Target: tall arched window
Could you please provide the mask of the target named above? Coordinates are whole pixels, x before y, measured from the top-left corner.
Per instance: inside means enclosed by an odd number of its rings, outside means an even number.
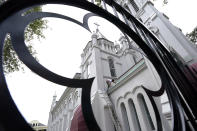
[[[62,124],[63,120],[61,119],[60,118],[59,130],[60,131],[62,131]]]
[[[90,72],[91,74],[90,68],[90,64],[88,64],[87,70],[88,74],[87,72],[88,76],[89,79],[90,76]]]
[[[133,100],[129,99],[128,101],[129,107],[131,114],[131,116],[133,123],[135,131],[141,131],[141,129],[138,117],[135,106],[133,102]]]
[[[114,62],[112,58],[108,58],[108,60],[110,71],[112,77],[116,77],[116,72]]]
[[[74,103],[74,107],[75,106],[77,105],[78,97],[78,91],[76,91],[75,90],[73,99]]]
[[[85,66],[85,78],[89,78],[90,76],[91,71],[90,70],[90,63],[88,61],[87,64]]]
[[[130,131],[129,120],[128,122],[128,117],[124,103],[121,103],[120,107],[121,107],[122,118],[123,120],[124,127],[124,131]]]
[[[154,125],[149,111],[146,103],[143,95],[142,94],[138,94],[138,96],[137,96],[140,106],[141,110],[143,114],[143,118],[145,119],[146,123],[146,125],[149,125],[152,130],[155,130],[155,126]]]
[[[139,8],[135,1],[134,0],[130,0],[131,3],[133,7],[136,12],[140,9]]]
[[[67,122],[68,124],[67,119],[67,115],[62,116],[64,117],[64,119],[63,117],[64,121],[63,125],[64,123],[63,127],[63,130],[67,131],[66,130],[68,125]]]

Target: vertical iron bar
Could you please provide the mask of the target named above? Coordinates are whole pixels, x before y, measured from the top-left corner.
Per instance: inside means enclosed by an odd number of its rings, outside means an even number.
[[[104,0],[102,0],[104,7],[104,9],[108,11],[107,8],[106,4]]]
[[[119,18],[118,14],[114,6],[112,6],[114,13],[117,18]]]
[[[195,129],[196,128],[197,128],[195,125],[196,125],[195,118],[192,112],[191,113],[191,109],[186,102],[186,101],[182,94],[178,88],[176,88],[177,91],[180,98],[181,104],[184,110],[188,116],[189,121],[191,122]],[[180,80],[182,79],[180,75],[180,73],[175,70],[172,70],[172,69],[176,69],[174,66],[174,64],[172,64],[167,55],[168,54],[163,54],[165,55],[162,55],[164,63],[167,64],[173,68],[171,68],[171,72],[174,74],[176,74],[176,77],[179,77],[177,78],[179,83],[182,83],[181,85],[183,85],[182,81]],[[149,35],[145,33],[146,36],[150,41],[156,49],[159,48],[161,49],[159,50],[163,50],[159,47],[158,48],[158,43],[157,45]],[[182,88],[187,88],[185,87],[184,87]]]

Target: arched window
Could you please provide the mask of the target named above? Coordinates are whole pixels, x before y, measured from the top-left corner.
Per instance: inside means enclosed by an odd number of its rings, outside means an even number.
[[[133,7],[136,12],[140,9],[139,8],[135,1],[134,0],[130,0],[131,3]]]
[[[88,76],[89,79],[90,76],[90,72],[91,74],[90,68],[90,64],[88,64],[87,70],[88,74],[87,72]]]
[[[85,77],[88,78],[89,78],[90,74],[90,63],[88,62],[85,67]]]
[[[141,129],[138,117],[135,106],[133,102],[133,100],[129,99],[128,102],[129,107],[131,114],[131,116],[133,123],[135,131],[141,131]]]
[[[59,130],[60,131],[62,131],[62,121],[64,120],[60,119]]]
[[[146,103],[143,95],[142,94],[138,94],[138,96],[137,96],[140,106],[141,110],[143,114],[143,118],[145,119],[146,123],[146,125],[149,125],[152,130],[155,130],[155,126],[154,125],[149,111]]]
[[[108,60],[110,71],[112,77],[116,77],[116,74],[114,62],[112,58],[108,58]]]
[[[78,98],[78,91],[75,91],[73,97],[74,105],[76,106]]]
[[[120,108],[121,106],[122,119],[123,119],[124,129],[126,131],[130,131],[129,120],[128,122],[128,117],[124,103],[121,103]]]
[[[66,130],[68,125],[67,122],[68,124],[67,119],[67,115],[62,116],[64,117],[63,120],[64,118],[63,122],[64,120],[63,126],[63,130],[67,131]]]

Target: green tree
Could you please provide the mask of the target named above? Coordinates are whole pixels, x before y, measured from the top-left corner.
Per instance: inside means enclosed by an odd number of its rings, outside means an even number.
[[[22,63],[18,58],[14,50],[13,49],[11,42],[11,39],[9,35],[7,35],[5,39],[5,43],[3,53],[4,62],[3,60],[4,72],[7,73],[8,73],[20,70],[22,67],[21,65]],[[34,21],[27,26],[25,32],[25,42],[28,43],[27,47],[32,55],[35,56],[36,52],[33,48],[31,43],[30,41],[36,37],[38,39],[44,38],[43,30],[47,28],[47,21],[42,19],[38,19]],[[33,12],[38,12],[42,11],[42,7],[40,6],[36,7],[35,7],[26,12],[26,14]],[[0,4],[1,4],[6,1],[4,0],[0,0]]]
[[[186,36],[197,48],[197,25],[193,30],[192,32],[186,34]]]

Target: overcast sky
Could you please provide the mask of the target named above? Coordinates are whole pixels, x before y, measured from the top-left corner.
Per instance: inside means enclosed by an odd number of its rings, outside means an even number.
[[[91,40],[91,33],[80,27],[70,22],[63,20],[54,18],[48,19],[47,17],[49,29],[45,30],[44,32],[46,39],[40,41],[36,40],[33,41],[33,46],[37,52],[37,57],[40,63],[50,70],[54,72],[63,76],[69,77],[73,77],[76,72],[80,72],[80,68],[79,70],[81,60],[80,56],[87,42]],[[11,94],[19,109],[24,116],[28,122],[34,120],[39,120],[42,124],[47,124],[48,120],[48,116],[53,96],[55,92],[60,97],[65,88],[65,87],[54,84],[38,76],[30,71],[29,69],[25,68],[25,71],[16,72],[8,75],[6,75],[7,81]],[[156,0],[158,1],[154,2],[156,7],[167,15],[172,23],[183,30],[184,33],[191,32],[194,27],[197,26],[196,10],[197,0],[169,0],[169,3],[163,7],[161,0]],[[91,30],[94,31],[96,27],[95,27],[94,23],[96,22],[101,25],[99,28],[103,35],[107,38],[112,41],[118,40],[120,32],[117,28],[105,20],[97,17],[94,17],[89,20]],[[72,7],[55,5],[49,5],[44,7],[44,11],[51,11],[71,16],[81,21],[86,11]]]

